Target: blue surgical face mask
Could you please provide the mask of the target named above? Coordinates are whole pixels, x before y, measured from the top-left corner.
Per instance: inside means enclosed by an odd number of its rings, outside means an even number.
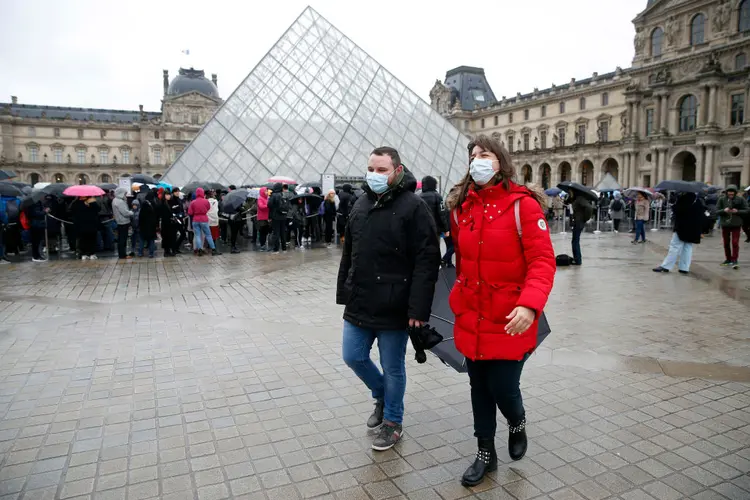
[[[368,185],[373,192],[377,194],[381,194],[385,192],[389,188],[388,181],[389,175],[372,172],[367,172],[366,177],[366,181]]]
[[[475,158],[470,165],[470,174],[475,183],[481,186],[486,184],[497,174],[493,168],[493,160],[489,159]]]

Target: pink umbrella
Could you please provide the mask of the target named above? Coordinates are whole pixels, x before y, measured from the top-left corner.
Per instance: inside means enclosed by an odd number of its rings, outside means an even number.
[[[105,194],[103,190],[96,186],[92,185],[76,185],[69,187],[63,191],[63,195],[68,196],[84,197],[101,196]]]
[[[284,176],[273,176],[267,181],[272,183],[293,184],[297,185],[297,181],[292,178]]]

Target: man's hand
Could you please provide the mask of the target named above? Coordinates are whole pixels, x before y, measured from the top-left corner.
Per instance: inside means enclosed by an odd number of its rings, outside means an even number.
[[[421,321],[414,319],[410,319],[409,322],[409,327],[413,327],[418,328],[422,327],[425,323]]]
[[[531,309],[522,306],[518,306],[505,318],[510,320],[505,329],[506,333],[513,335],[525,332],[531,325],[535,319],[536,313]]]
[[[724,211],[726,213],[731,213],[731,209],[729,208],[725,208]]]

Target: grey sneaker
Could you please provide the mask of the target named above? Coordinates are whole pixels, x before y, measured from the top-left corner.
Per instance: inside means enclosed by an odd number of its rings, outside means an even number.
[[[375,408],[373,412],[369,418],[367,422],[367,427],[370,429],[374,429],[378,428],[382,424],[384,416],[384,401],[380,400],[376,400],[375,404]]]
[[[381,427],[379,432],[372,445],[372,449],[378,451],[385,451],[396,445],[401,438],[402,434],[402,425],[391,423],[384,423]]]

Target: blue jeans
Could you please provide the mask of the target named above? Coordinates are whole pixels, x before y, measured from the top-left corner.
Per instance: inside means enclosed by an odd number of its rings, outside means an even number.
[[[693,244],[684,242],[678,238],[677,233],[673,233],[673,236],[670,242],[668,253],[663,262],[661,267],[670,271],[674,266],[678,259],[679,261],[678,270],[687,272],[689,271],[692,258]]]
[[[645,225],[646,221],[642,220],[636,220],[636,228],[635,239],[636,243],[639,239],[639,235],[641,237],[642,241],[646,241],[645,229]]]
[[[386,331],[376,331],[358,327],[345,321],[343,331],[343,344],[342,349],[344,361],[366,385],[371,391],[373,399],[384,401],[384,419],[401,425],[403,419],[406,382],[405,357],[408,334],[404,330]],[[377,337],[382,374],[370,357],[370,350]]]
[[[156,247],[155,240],[148,240],[141,238],[140,243],[138,254],[139,258],[143,256],[144,247],[148,246],[149,256],[153,257],[156,251]]]
[[[194,243],[193,250],[202,250],[203,246],[203,238],[205,238],[208,243],[209,247],[213,250],[215,249],[215,245],[212,237],[210,232],[210,228],[208,222],[193,222],[194,238]]]
[[[572,249],[574,261],[579,265],[582,264],[582,254],[580,244],[580,238],[581,234],[585,228],[585,223],[575,222],[573,227],[572,238]]]

